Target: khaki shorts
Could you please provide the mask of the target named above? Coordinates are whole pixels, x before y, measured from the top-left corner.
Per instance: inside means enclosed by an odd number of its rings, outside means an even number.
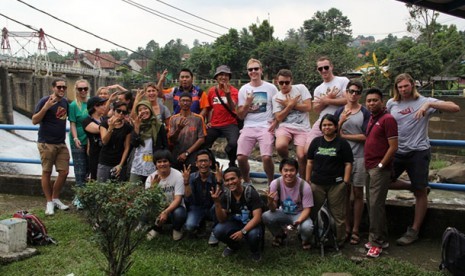
[[[69,151],[66,144],[56,144],[38,143],[38,148],[40,155],[41,159],[42,169],[45,172],[52,172],[53,166],[54,164],[57,171],[69,171],[69,164],[70,156]]]

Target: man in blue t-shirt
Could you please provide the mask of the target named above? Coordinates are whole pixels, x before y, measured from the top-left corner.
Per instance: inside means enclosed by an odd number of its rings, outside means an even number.
[[[45,215],[54,215],[54,208],[56,207],[62,210],[69,210],[68,206],[63,204],[59,199],[60,192],[69,172],[69,161],[70,157],[68,149],[65,143],[66,131],[66,121],[68,113],[68,101],[64,98],[67,88],[65,79],[58,78],[52,82],[52,88],[53,94],[44,97],[39,100],[32,117],[32,123],[35,125],[40,123],[38,134],[38,148],[41,156],[42,172],[41,185],[47,201]],[[54,164],[58,175],[53,186],[49,182]]]

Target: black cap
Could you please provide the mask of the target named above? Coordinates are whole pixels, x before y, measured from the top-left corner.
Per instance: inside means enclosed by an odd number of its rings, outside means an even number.
[[[91,114],[95,111],[94,107],[96,104],[106,102],[107,100],[108,99],[104,99],[97,96],[95,96],[88,99],[87,104],[87,109],[90,115]]]

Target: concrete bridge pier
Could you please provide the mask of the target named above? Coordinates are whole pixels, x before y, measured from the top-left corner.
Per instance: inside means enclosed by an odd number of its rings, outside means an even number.
[[[10,86],[8,74],[8,69],[3,67],[0,67],[0,123],[5,124],[12,124],[14,123],[13,116],[13,103],[11,97],[8,92],[10,91]]]

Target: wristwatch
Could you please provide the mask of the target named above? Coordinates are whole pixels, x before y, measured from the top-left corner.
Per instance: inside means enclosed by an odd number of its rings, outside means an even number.
[[[245,235],[247,234],[247,231],[244,227],[241,231],[242,234]]]
[[[186,158],[187,157],[189,156],[189,152],[187,150],[185,153]]]
[[[378,168],[383,168],[383,164],[381,163],[379,163],[378,166]]]

